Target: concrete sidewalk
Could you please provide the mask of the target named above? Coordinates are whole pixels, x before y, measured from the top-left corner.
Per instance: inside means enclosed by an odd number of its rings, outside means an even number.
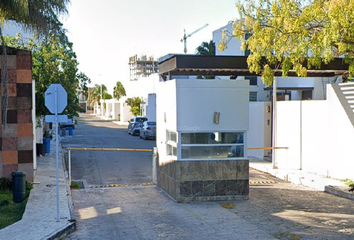
[[[291,182],[295,184],[306,186],[317,190],[324,191],[326,186],[345,186],[345,184],[339,180],[312,173],[305,172],[301,170],[285,169],[273,169],[272,163],[259,159],[250,157],[250,167],[257,170],[268,173],[280,179],[285,180]]]
[[[63,154],[60,146],[59,149],[59,191],[60,221],[56,222],[56,184],[55,141],[51,141],[51,153],[43,157],[38,158],[38,167],[35,173],[33,188],[31,191],[26,208],[25,212],[21,220],[12,225],[0,230],[0,239],[9,239],[13,240],[22,239],[34,239],[38,240],[43,239],[56,239],[66,235],[75,230],[75,221],[73,221],[71,195],[68,181],[66,177],[67,173],[64,170]]]

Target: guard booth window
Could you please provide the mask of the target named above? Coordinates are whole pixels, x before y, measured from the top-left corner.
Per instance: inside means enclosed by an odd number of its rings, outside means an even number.
[[[244,132],[212,132],[208,133],[181,133],[182,155],[182,159],[219,159],[240,158],[244,158]]]

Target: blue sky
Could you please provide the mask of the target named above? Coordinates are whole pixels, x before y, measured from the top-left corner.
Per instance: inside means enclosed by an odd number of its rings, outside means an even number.
[[[208,23],[208,27],[197,33],[187,40],[188,53],[192,55],[201,42],[211,40],[213,31],[227,24],[227,22],[236,18],[237,14],[234,0],[106,0],[72,0],[69,6],[69,14],[63,17],[64,27],[68,29],[68,37],[74,44],[74,49],[77,54],[79,63],[79,69],[88,75],[92,80],[93,84],[103,82],[111,93],[116,81],[120,81],[125,85],[129,80],[129,70],[128,61],[130,56],[148,54],[157,58],[170,53],[183,53],[183,45],[180,41],[183,35],[183,29],[186,28],[187,34]]]

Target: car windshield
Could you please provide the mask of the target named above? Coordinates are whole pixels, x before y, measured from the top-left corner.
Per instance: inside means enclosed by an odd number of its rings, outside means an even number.
[[[140,122],[141,123],[148,120],[146,119],[148,118],[136,118],[136,122]]]
[[[148,122],[147,124],[150,126],[156,126],[156,122]]]

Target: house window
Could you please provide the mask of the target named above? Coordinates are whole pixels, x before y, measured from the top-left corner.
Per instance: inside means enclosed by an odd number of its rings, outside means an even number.
[[[302,100],[312,100],[312,90],[303,90],[302,93]]]
[[[166,145],[166,151],[168,156],[177,156],[177,133],[173,131],[166,130],[166,140],[167,138]]]
[[[257,86],[257,77],[251,77],[247,76],[246,75],[245,80],[249,80],[251,86]]]
[[[256,102],[257,100],[257,92],[250,92],[249,95],[249,101],[252,102]]]
[[[245,52],[245,56],[249,56],[251,53],[251,52],[248,48],[248,47],[247,45]],[[249,37],[251,37],[251,34],[247,33],[246,35],[245,33],[245,40],[248,40]]]
[[[244,139],[244,132],[212,132],[208,133],[181,133],[181,141],[182,159],[222,159],[239,158],[243,158],[245,150]]]

